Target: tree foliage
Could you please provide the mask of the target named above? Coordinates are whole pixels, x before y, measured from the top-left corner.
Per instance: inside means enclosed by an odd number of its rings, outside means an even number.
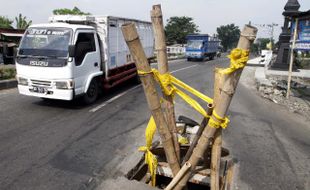
[[[4,16],[0,16],[0,28],[13,28],[12,25],[13,21],[8,18]]]
[[[223,50],[226,51],[235,47],[236,46],[240,35],[240,31],[239,27],[234,25],[235,24],[229,24],[227,25],[223,25],[217,28],[217,33],[218,37],[221,41],[222,47],[223,45]]]
[[[179,43],[177,44],[182,44],[186,43],[186,36],[189,34],[194,34],[199,32],[198,27],[193,21],[193,18],[184,16],[180,17],[174,16],[176,17],[171,17],[167,20],[167,24],[165,27],[166,39],[168,44]]]
[[[15,17],[16,24],[16,28],[19,29],[25,29],[29,27],[32,23],[31,19],[30,21],[27,21],[27,17],[26,16],[22,16],[22,14],[18,14],[20,15],[17,17]]]
[[[90,13],[87,13],[82,11],[77,7],[72,8],[74,9],[61,8],[63,9],[57,9],[53,10],[53,14],[56,15],[90,15]]]

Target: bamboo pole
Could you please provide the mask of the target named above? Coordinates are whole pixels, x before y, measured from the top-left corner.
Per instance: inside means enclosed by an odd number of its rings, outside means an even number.
[[[169,184],[165,189],[166,190],[172,190],[173,188],[174,187],[175,187],[178,182],[191,167],[190,163],[186,163],[178,173]]]
[[[184,157],[181,165],[183,166],[188,160],[190,157],[201,135],[209,120],[209,118],[204,117],[194,138],[188,150],[187,151],[185,156]],[[207,110],[207,114],[210,115],[211,115],[214,107],[213,104],[208,104]]]
[[[220,177],[219,173],[220,169],[220,163],[222,147],[222,129],[218,129],[215,134],[214,136],[214,140],[212,145],[211,156],[211,162],[210,166],[211,170],[210,181],[210,186],[212,190],[220,190],[220,186],[219,182]],[[222,76],[219,68],[215,68],[215,75],[214,80],[215,78],[214,85],[214,99],[213,104],[216,105],[218,101],[219,103],[220,92],[220,88],[222,85],[222,79],[221,81]]]
[[[165,34],[163,24],[163,18],[162,14],[161,7],[160,5],[154,5],[152,10],[151,11],[151,17],[155,38],[155,51],[157,52],[157,56],[158,68],[160,74],[165,74],[165,73],[169,72],[168,61],[167,62],[166,43]],[[168,96],[163,93],[162,105],[163,107],[165,116],[167,121],[168,127],[172,136],[174,144],[174,148],[179,162],[180,162],[180,147],[178,142],[176,126],[175,117],[173,98],[172,96]]]
[[[294,33],[293,38],[292,46],[290,52],[290,57],[289,70],[288,74],[287,91],[286,97],[288,100],[290,95],[291,81],[292,75],[292,71],[294,56],[294,52],[296,40],[297,35],[298,23],[298,18],[296,18],[295,21]]]
[[[217,104],[214,109],[217,114],[221,117],[225,117],[226,113],[228,109],[236,88],[242,71],[244,69],[239,69],[231,74],[223,75],[221,80],[223,81],[219,97]],[[213,138],[215,133],[217,129],[209,126],[209,124],[204,130],[202,135],[199,140],[197,145],[194,150],[193,153],[188,162],[191,164],[191,168],[190,172],[187,172],[174,189],[177,190],[181,190],[187,182],[193,172],[194,172],[199,160],[203,157],[204,153],[207,149],[211,139]],[[256,27],[246,25],[241,33],[239,41],[237,47],[244,50],[249,50],[251,44],[255,39],[257,31]],[[215,121],[217,118],[212,116]]]
[[[155,86],[155,82],[152,74],[147,74],[143,76],[140,76],[146,97],[148,105],[153,117],[159,132],[168,163],[174,175],[175,176],[180,169],[180,166],[177,160],[176,154],[174,150],[174,146],[172,137],[169,130],[164,116],[162,112],[160,103],[158,95]],[[122,26],[122,31],[126,42],[133,58],[138,71],[150,72],[151,68],[149,64],[140,41],[135,25],[135,24],[131,23],[127,23]]]
[[[211,158],[211,167],[210,186],[212,190],[220,190],[220,173],[219,175],[220,168],[220,164],[222,145],[222,129],[218,129],[215,133],[214,138],[213,145],[212,143]]]

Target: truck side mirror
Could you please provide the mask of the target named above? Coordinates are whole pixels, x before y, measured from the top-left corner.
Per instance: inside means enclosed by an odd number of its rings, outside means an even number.
[[[69,45],[68,49],[69,55],[69,57],[75,57],[75,49],[76,49],[75,45]]]

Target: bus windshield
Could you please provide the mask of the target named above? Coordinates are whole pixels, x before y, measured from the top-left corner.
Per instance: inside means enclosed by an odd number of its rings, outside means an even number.
[[[71,30],[62,28],[29,28],[26,32],[21,42],[19,50],[19,56],[31,56],[54,57],[68,57],[68,46],[70,41],[71,35]]]
[[[191,49],[201,49],[203,42],[203,40],[189,40],[187,43],[187,47]]]

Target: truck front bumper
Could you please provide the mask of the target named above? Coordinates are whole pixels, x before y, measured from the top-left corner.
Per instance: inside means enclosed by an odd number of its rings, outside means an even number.
[[[46,88],[42,89],[38,90],[39,89],[34,89],[32,86],[18,85],[18,89],[20,94],[26,95],[29,96],[33,96],[43,98],[55,99],[64,100],[72,100],[74,97],[74,90],[72,89],[64,89]]]

